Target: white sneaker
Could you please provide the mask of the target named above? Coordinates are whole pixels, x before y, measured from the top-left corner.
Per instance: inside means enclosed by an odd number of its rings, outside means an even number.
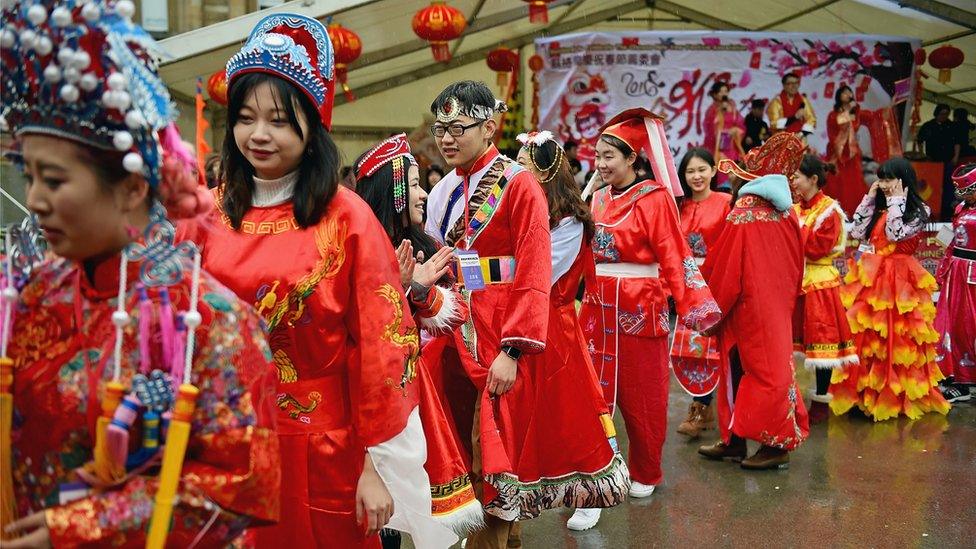
[[[584,531],[593,528],[598,522],[601,515],[602,509],[596,508],[577,508],[572,516],[567,523],[567,528],[576,531]]]
[[[651,496],[655,490],[655,485],[647,485],[634,481],[632,481],[629,493],[630,497],[635,498],[643,498]]]

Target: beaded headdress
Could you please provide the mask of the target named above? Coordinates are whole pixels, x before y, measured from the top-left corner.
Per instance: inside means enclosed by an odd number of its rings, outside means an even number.
[[[331,129],[331,121],[335,88],[334,77],[334,52],[326,28],[320,21],[300,15],[283,13],[268,16],[259,21],[250,34],[243,48],[227,62],[226,71],[229,89],[237,77],[251,72],[262,72],[283,78],[303,91],[318,109],[322,123],[327,129]]]
[[[365,178],[373,176],[384,164],[391,163],[393,170],[392,187],[395,213],[402,213],[407,206],[407,191],[408,169],[410,165],[418,165],[412,153],[405,133],[400,133],[380,142],[365,154],[355,168],[355,175],[357,182]]]
[[[178,116],[157,70],[158,51],[151,36],[131,21],[135,8],[132,0],[21,0],[3,9],[0,48],[2,59],[0,126],[17,137],[34,132],[72,140],[92,147],[125,153],[122,163],[128,172],[142,174],[151,186],[157,186],[161,178],[162,157],[160,133],[165,131]]]
[[[496,99],[493,107],[478,104],[466,105],[456,97],[451,97],[439,107],[435,113],[437,121],[442,123],[447,124],[452,122],[461,116],[467,116],[476,120],[487,120],[493,117],[497,113],[503,113],[508,111],[508,108],[504,101]]]
[[[529,152],[528,156],[535,169],[540,173],[549,172],[545,180],[539,182],[545,185],[549,183],[555,178],[558,173],[558,168],[563,158],[564,154],[563,150],[550,131],[546,130],[540,132],[520,133],[516,138]],[[555,143],[555,156],[552,163],[546,167],[539,166],[535,159],[535,149],[543,145],[549,141]]]

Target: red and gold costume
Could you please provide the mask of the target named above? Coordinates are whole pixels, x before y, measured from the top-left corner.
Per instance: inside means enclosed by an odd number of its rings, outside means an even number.
[[[679,325],[675,329],[674,339],[671,350],[672,368],[680,385],[693,396],[702,396],[712,393],[718,382],[718,369],[719,357],[716,337],[707,337]],[[709,249],[714,246],[726,224],[726,217],[730,211],[731,195],[712,191],[704,200],[696,201],[686,197],[679,206],[679,214],[682,230],[696,262],[700,266],[704,261]]]
[[[424,437],[417,407],[416,370],[420,347],[418,334],[401,286],[399,268],[389,239],[370,209],[351,191],[340,186],[317,223],[302,229],[293,215],[292,194],[300,174],[297,170],[277,180],[251,180],[254,190],[249,207],[236,230],[222,210],[215,213],[206,225],[186,226],[183,234],[201,247],[204,267],[248,303],[252,303],[267,324],[278,381],[278,434],[282,459],[281,521],[275,526],[255,531],[259,547],[380,547],[379,536],[365,537],[366,526],[357,524],[357,490],[367,453],[393,500],[395,511],[387,527],[410,532],[418,545],[449,545],[455,536],[430,519],[429,480],[424,470]],[[256,72],[271,74],[308,95],[318,108],[322,126],[330,126],[333,62],[328,35],[321,22],[299,15],[279,13],[261,19],[240,52],[228,60],[227,71],[231,94],[240,75]],[[217,188],[218,202],[222,200],[223,187]]]
[[[858,362],[845,310],[840,299],[841,276],[833,261],[844,254],[847,242],[845,226],[846,217],[838,202],[819,190],[809,201],[804,201],[794,206],[801,226],[805,263],[802,287],[794,315],[794,333],[795,349],[806,356],[805,364],[808,368],[831,369]]]
[[[778,173],[795,173],[803,153],[803,144],[791,133],[779,133],[747,154],[745,171],[728,162],[720,162],[719,169],[732,172],[748,182],[739,191],[739,197],[727,220],[727,226],[706,260],[703,270],[720,309],[727,312],[718,332],[722,364],[717,392],[719,424],[723,440],[728,444],[732,435],[758,441],[763,445],[792,451],[806,438],[809,429],[807,415],[795,378],[792,351],[791,318],[803,274],[803,255],[800,230],[786,178]],[[729,353],[734,345],[737,349],[743,372],[736,390],[732,383]]]
[[[626,485],[626,470],[618,466],[599,418],[600,410],[576,399],[578,390],[588,382],[550,353],[544,353],[557,313],[550,304],[552,263],[547,201],[539,184],[530,173],[491,147],[467,170],[455,169],[432,190],[428,202],[427,232],[441,243],[479,252],[486,288],[462,292],[470,306],[470,320],[452,334],[435,338],[424,350],[428,360],[437,353],[442,359],[442,383],[458,438],[466,445],[471,432],[473,469],[483,480],[475,485],[487,513],[505,521],[537,517],[543,510],[563,506],[604,507],[616,504]],[[503,396],[492,398],[486,388],[487,373],[504,345],[521,350],[514,387]],[[578,426],[565,420],[561,410],[585,419]]]
[[[630,442],[628,465],[633,480],[646,485],[657,485],[662,481],[661,454],[666,434],[669,377],[668,320],[668,297],[673,297],[686,327],[700,332],[717,322],[720,314],[681,231],[675,199],[666,179],[660,183],[652,180],[636,181],[624,190],[604,188],[594,194],[591,206],[597,229],[592,243],[596,264],[595,276],[588,280],[580,319],[596,371],[604,387],[605,398],[612,408],[619,406],[624,416]],[[653,161],[662,152],[648,143],[647,119],[655,116],[645,111],[625,111],[610,121],[602,133],[620,138],[636,151],[649,149],[656,178],[674,171]]]
[[[767,106],[767,115],[769,119],[771,131],[775,133],[785,131],[792,133],[797,133],[801,132],[812,133],[816,126],[816,120],[814,112],[810,103],[803,94],[798,93],[791,98],[784,89],[779,95],[773,97]],[[806,118],[801,119],[796,116],[802,110]]]
[[[939,391],[938,383],[944,377],[935,361],[938,336],[932,325],[936,312],[931,293],[937,289],[935,278],[923,268],[913,256],[921,238],[922,221],[904,222],[905,197],[888,196],[888,209],[881,213],[869,235],[867,229],[875,210],[875,198],[867,194],[856,211],[851,237],[868,240],[861,248],[867,248],[845,277],[841,295],[855,340],[860,362],[834,371],[830,389],[832,410],[839,416],[855,405],[877,422],[903,414],[914,419],[928,412],[947,413],[950,407]]]
[[[143,546],[158,479],[131,472],[116,490],[88,491],[74,471],[93,458],[95,425],[106,384],[112,380],[112,360],[115,329],[111,321],[119,285],[119,255],[99,263],[90,279],[82,265],[62,259],[43,264],[20,293],[9,352],[14,361],[14,485],[20,517],[44,508],[53,546]],[[200,283],[200,309],[203,321],[197,331],[191,381],[200,389],[168,543],[177,546],[223,547],[247,525],[278,520],[279,452],[274,434],[273,381],[270,377],[270,356],[257,315],[206,273]],[[139,371],[141,352],[137,335],[142,318],[136,288],[140,264],[129,263],[126,303],[131,319],[124,329],[121,381],[126,388]],[[175,310],[187,310],[190,293],[190,276],[187,268],[182,281],[167,288]],[[150,299],[159,302],[159,292],[149,289]],[[156,358],[161,352],[156,343],[150,348]],[[130,439],[138,443],[141,434]]]

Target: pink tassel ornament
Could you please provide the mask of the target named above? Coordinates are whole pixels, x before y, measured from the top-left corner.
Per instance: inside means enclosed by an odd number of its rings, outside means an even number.
[[[124,468],[128,454],[130,430],[138,415],[141,404],[140,399],[133,393],[129,393],[116,409],[114,416],[107,429],[107,447],[109,456],[113,464]]]
[[[177,335],[175,327],[174,315],[167,287],[163,287],[160,291],[160,327],[162,343],[162,348],[163,364],[172,368],[173,361],[173,357],[180,354],[173,351],[176,344]]]
[[[139,297],[139,310],[140,314],[139,323],[140,368],[140,373],[146,375],[152,370],[151,351],[152,322],[153,312],[153,305],[149,298],[145,287],[141,285],[137,289]]]

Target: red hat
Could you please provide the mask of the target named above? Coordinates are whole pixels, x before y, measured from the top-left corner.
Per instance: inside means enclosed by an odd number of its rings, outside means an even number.
[[[623,141],[634,151],[644,151],[652,167],[655,180],[671,189],[674,196],[678,197],[683,195],[672,155],[668,145],[664,129],[664,118],[643,108],[632,108],[621,112],[609,120],[601,129],[601,134],[615,137]]]
[[[363,155],[355,167],[355,176],[357,183],[366,178],[372,177],[381,167],[388,163],[392,163],[393,171],[392,189],[394,201],[394,208],[397,213],[402,213],[406,207],[407,203],[408,170],[410,165],[418,165],[413,156],[405,133],[399,133],[379,143]]]
[[[743,159],[746,168],[741,168],[733,161],[729,159],[721,159],[718,164],[718,170],[726,174],[731,173],[746,181],[751,181],[767,175],[782,174],[791,179],[800,166],[806,147],[796,134],[789,132],[781,132],[772,136],[760,146],[750,150]]]
[[[958,167],[951,176],[956,189],[956,194],[960,197],[976,193],[976,163],[967,163]]]
[[[334,59],[333,48],[325,26],[320,21],[296,14],[283,13],[266,16],[255,26],[243,48],[228,61],[226,68],[228,88],[232,87],[235,79],[241,75],[253,72],[262,72],[280,77],[294,85],[304,92],[318,109],[323,125],[330,130],[335,88],[334,81]]]

